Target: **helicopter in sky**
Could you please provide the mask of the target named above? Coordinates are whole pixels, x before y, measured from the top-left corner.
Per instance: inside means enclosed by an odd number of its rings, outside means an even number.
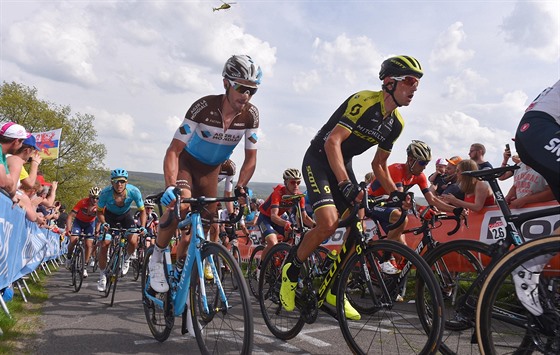
[[[220,6],[216,8],[213,8],[213,12],[216,11],[222,10],[226,10],[230,8],[232,4],[236,4],[236,2],[233,2],[227,3],[222,0],[220,0],[223,4]]]

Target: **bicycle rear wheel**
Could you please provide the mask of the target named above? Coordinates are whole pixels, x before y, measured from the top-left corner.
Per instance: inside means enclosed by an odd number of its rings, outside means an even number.
[[[425,261],[417,254],[405,245],[391,241],[377,241],[360,255],[354,254],[346,264],[340,276],[337,298],[337,311],[339,323],[345,339],[350,349],[357,354],[365,354],[370,352],[394,354],[436,354],[439,346],[443,329],[443,318],[433,316],[431,326],[425,329],[414,301],[414,297],[402,293],[406,282],[412,282],[422,279],[428,286],[425,293],[423,306],[430,308],[432,314],[441,315],[442,296],[431,271]],[[400,263],[411,262],[412,266],[407,274],[388,275],[383,273],[380,266],[388,252]],[[345,297],[365,312],[361,314],[361,319],[357,321],[347,320],[344,305]]]
[[[281,304],[279,293],[282,281],[281,274],[285,259],[290,252],[291,246],[285,243],[277,243],[267,254],[261,265],[261,272],[259,278],[259,302],[262,315],[267,326],[273,335],[280,339],[285,340],[292,339],[300,332],[304,325],[305,321],[297,307],[291,312],[286,311]]]
[[[478,277],[490,261],[491,246],[481,242],[470,240],[456,240],[440,244],[423,257],[431,267],[443,296],[443,308],[445,323],[443,338],[443,344],[440,350],[445,354],[479,354],[478,346],[474,341],[474,310],[482,283],[478,281]],[[429,287],[420,280],[416,283],[417,304],[422,304],[425,291]],[[424,312],[420,309],[423,321],[426,325],[430,324],[432,316],[429,312],[429,308]],[[476,287],[470,289],[474,283]],[[481,283],[476,286],[475,282]]]
[[[160,342],[165,341],[169,336],[173,327],[175,318],[171,309],[171,297],[170,292],[162,293],[157,293],[150,287],[149,282],[150,277],[148,265],[150,259],[153,253],[153,247],[150,247],[145,253],[143,265],[141,281],[142,293],[142,301],[145,315],[148,326],[154,338]],[[147,296],[148,294],[157,298],[162,301],[164,307],[159,307]],[[162,267],[166,268],[166,263],[164,263]]]
[[[261,256],[264,249],[264,245],[258,245],[253,251],[250,257],[247,267],[247,278],[250,289],[253,295],[257,298],[259,294],[258,287],[258,282],[257,269],[261,262]]]
[[[201,257],[205,260],[212,257],[216,269],[225,264],[231,273],[231,277],[208,280],[203,275],[199,275],[198,267],[192,269],[190,296],[190,307],[192,323],[199,348],[203,354],[250,354],[253,346],[253,335],[254,327],[249,293],[241,271],[240,267],[224,246],[214,243],[206,243],[201,249]],[[204,308],[204,300],[207,301],[208,312]],[[204,289],[199,283],[204,281]]]
[[[75,292],[79,292],[81,288],[83,282],[84,262],[84,256],[83,251],[81,247],[76,247],[74,251],[73,260],[73,264],[72,268],[73,276],[72,274],[74,287]]]
[[[486,354],[529,353],[560,354],[560,348],[560,248],[560,236],[552,236],[534,240],[516,248],[501,259],[490,272],[486,281],[482,287],[477,306],[476,319],[476,333],[481,352]],[[526,308],[536,303],[542,310],[541,315],[535,315]],[[524,290],[531,290],[530,296],[524,295]],[[518,290],[522,297],[518,296]]]

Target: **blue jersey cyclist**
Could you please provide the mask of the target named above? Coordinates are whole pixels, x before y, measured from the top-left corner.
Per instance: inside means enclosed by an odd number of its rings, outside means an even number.
[[[164,160],[164,177],[167,188],[161,200],[166,207],[176,198],[173,192],[176,186],[181,189],[182,198],[204,196],[213,197],[217,196],[218,178],[222,164],[228,159],[239,142],[244,139],[245,157],[235,189],[236,194],[245,193],[244,189],[255,171],[257,151],[257,132],[259,125],[259,114],[257,108],[249,102],[261,81],[262,72],[259,66],[248,55],[234,55],[226,61],[222,74],[225,94],[207,96],[195,101],[186,113],[184,121],[176,132],[166,152]],[[149,263],[150,285],[157,292],[166,292],[169,287],[165,278],[163,266],[163,251],[168,245],[176,229],[178,222],[169,214],[173,207],[167,209],[161,219],[152,257]],[[216,210],[216,204],[209,204],[201,217],[207,230]],[[177,255],[183,255],[186,250],[177,250]],[[184,214],[188,206],[182,206]]]
[[[111,234],[104,233],[109,227],[116,228],[118,223],[123,228],[137,228],[131,209],[133,201],[140,212],[139,221],[141,232],[145,234],[146,219],[146,213],[141,193],[139,189],[133,185],[128,184],[128,171],[119,168],[111,171],[111,185],[104,188],[101,192],[99,196],[97,215],[99,224],[96,228],[98,233],[103,226],[100,236],[101,248],[98,256],[100,276],[97,290],[104,293],[107,281],[105,273],[105,269],[107,265],[107,256],[108,248],[111,242]],[[128,237],[128,244],[122,270],[123,275],[127,273],[130,265],[130,257],[136,249],[138,242],[138,234],[130,234]]]

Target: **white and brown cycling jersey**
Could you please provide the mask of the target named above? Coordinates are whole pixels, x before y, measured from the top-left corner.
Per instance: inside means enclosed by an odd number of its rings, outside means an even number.
[[[228,159],[236,146],[244,136],[245,149],[257,149],[257,132],[259,125],[259,116],[258,109],[248,102],[246,106],[234,119],[229,127],[225,131],[220,109],[225,95],[210,95],[202,98],[193,103],[187,112],[184,121],[175,133],[174,138],[184,142],[186,151],[196,159],[202,163],[213,166],[221,164]]]

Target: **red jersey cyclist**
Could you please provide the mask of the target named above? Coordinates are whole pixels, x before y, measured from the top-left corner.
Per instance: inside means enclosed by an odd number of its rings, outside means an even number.
[[[93,247],[96,216],[100,191],[99,187],[92,187],[89,192],[89,196],[77,202],[68,215],[66,223],[66,234],[70,239],[68,246],[68,250],[66,262],[65,264],[66,268],[70,268],[72,254],[74,247],[78,241],[78,237],[82,232],[86,234],[85,245],[85,260],[88,261],[92,253]],[[83,276],[87,277],[87,271],[84,267]]]
[[[290,221],[282,218],[283,214],[292,210],[294,200],[285,201],[281,200],[283,195],[291,195],[300,194],[299,186],[303,177],[298,169],[291,168],[284,171],[283,175],[284,185],[280,184],[275,187],[272,193],[259,208],[259,216],[256,223],[261,233],[262,238],[265,244],[265,249],[262,251],[261,260],[264,260],[269,250],[278,243],[278,234],[285,236],[292,231],[292,226]],[[304,224],[311,228],[314,226],[314,221],[309,217],[305,211],[305,200],[303,198],[299,200],[303,218]],[[259,270],[256,275],[260,275]]]
[[[448,212],[461,213],[463,209],[455,207],[444,202],[433,194],[429,187],[428,179],[423,172],[431,159],[431,148],[425,143],[414,139],[411,144],[407,147],[407,159],[406,163],[396,163],[389,166],[388,169],[392,180],[397,188],[399,192],[406,192],[416,185],[418,185],[429,205],[434,206],[443,211]],[[401,209],[392,207],[375,207],[373,213],[383,229],[387,234],[388,239],[398,241],[406,245],[405,237],[402,233],[406,227],[408,220],[407,216],[404,222],[398,227],[390,231],[386,229],[388,225],[397,221],[401,215]],[[389,195],[379,180],[375,179],[369,186],[368,191],[368,195],[377,196]],[[395,274],[401,272],[393,258],[381,264],[382,271],[388,274]],[[407,203],[402,206],[407,208]]]

